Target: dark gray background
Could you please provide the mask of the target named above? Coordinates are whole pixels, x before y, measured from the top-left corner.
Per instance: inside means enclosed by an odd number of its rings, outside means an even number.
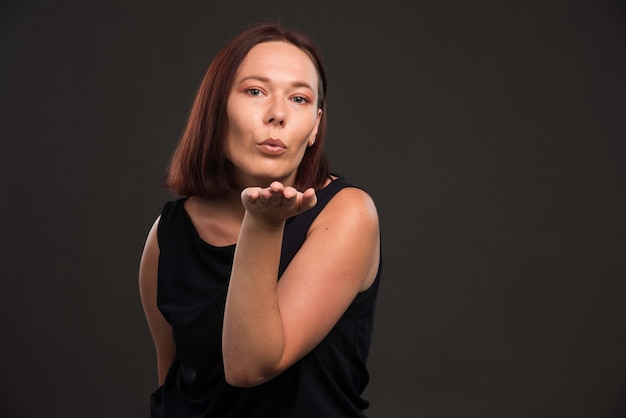
[[[626,375],[626,147],[626,7],[618,1],[547,0],[534,2],[488,1],[375,2],[371,1],[101,1],[14,1],[0,5],[0,163],[1,277],[0,284],[0,416],[13,418],[148,417],[148,396],[156,387],[155,355],[138,297],[137,270],[145,235],[169,195],[160,188],[163,171],[180,133],[198,83],[215,52],[242,27],[260,18],[273,18],[310,32],[322,46],[330,75],[328,152],[335,169],[371,192],[378,205],[382,222],[385,268],[370,364],[372,380],[365,396],[372,402],[369,417],[495,417],[625,417]]]

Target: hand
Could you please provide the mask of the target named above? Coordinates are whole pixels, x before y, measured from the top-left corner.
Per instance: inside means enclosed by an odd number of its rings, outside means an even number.
[[[317,202],[315,191],[312,187],[301,193],[292,187],[286,187],[278,181],[273,181],[268,188],[252,187],[244,189],[241,194],[241,199],[247,214],[270,226],[279,226],[287,219],[315,206]]]

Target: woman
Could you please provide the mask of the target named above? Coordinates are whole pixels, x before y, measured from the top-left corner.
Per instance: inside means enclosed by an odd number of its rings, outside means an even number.
[[[139,279],[142,302],[156,349],[159,387],[151,397],[152,417],[363,417],[369,402],[360,397],[368,382],[366,363],[372,332],[374,310],[381,269],[378,215],[374,203],[365,191],[330,173],[323,149],[326,126],[326,73],[316,44],[306,35],[269,23],[258,23],[239,34],[217,54],[202,81],[185,130],[172,159],[166,185],[179,197],[167,204],[149,232],[140,265]]]

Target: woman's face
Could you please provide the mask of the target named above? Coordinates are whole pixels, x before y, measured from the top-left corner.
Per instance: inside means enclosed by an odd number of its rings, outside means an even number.
[[[290,43],[274,41],[258,44],[251,49],[239,67],[227,100],[227,113],[228,125],[225,141],[225,154],[234,167],[235,180],[240,187],[259,186],[264,188],[276,179],[286,185],[293,185],[297,170],[307,147],[314,142],[322,112],[317,106],[318,98],[318,76],[314,63],[306,53]]]

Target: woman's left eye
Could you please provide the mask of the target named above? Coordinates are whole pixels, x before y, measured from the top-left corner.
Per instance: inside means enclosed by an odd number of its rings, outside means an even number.
[[[309,103],[309,101],[306,97],[300,96],[296,96],[292,99],[295,103],[302,104]]]

